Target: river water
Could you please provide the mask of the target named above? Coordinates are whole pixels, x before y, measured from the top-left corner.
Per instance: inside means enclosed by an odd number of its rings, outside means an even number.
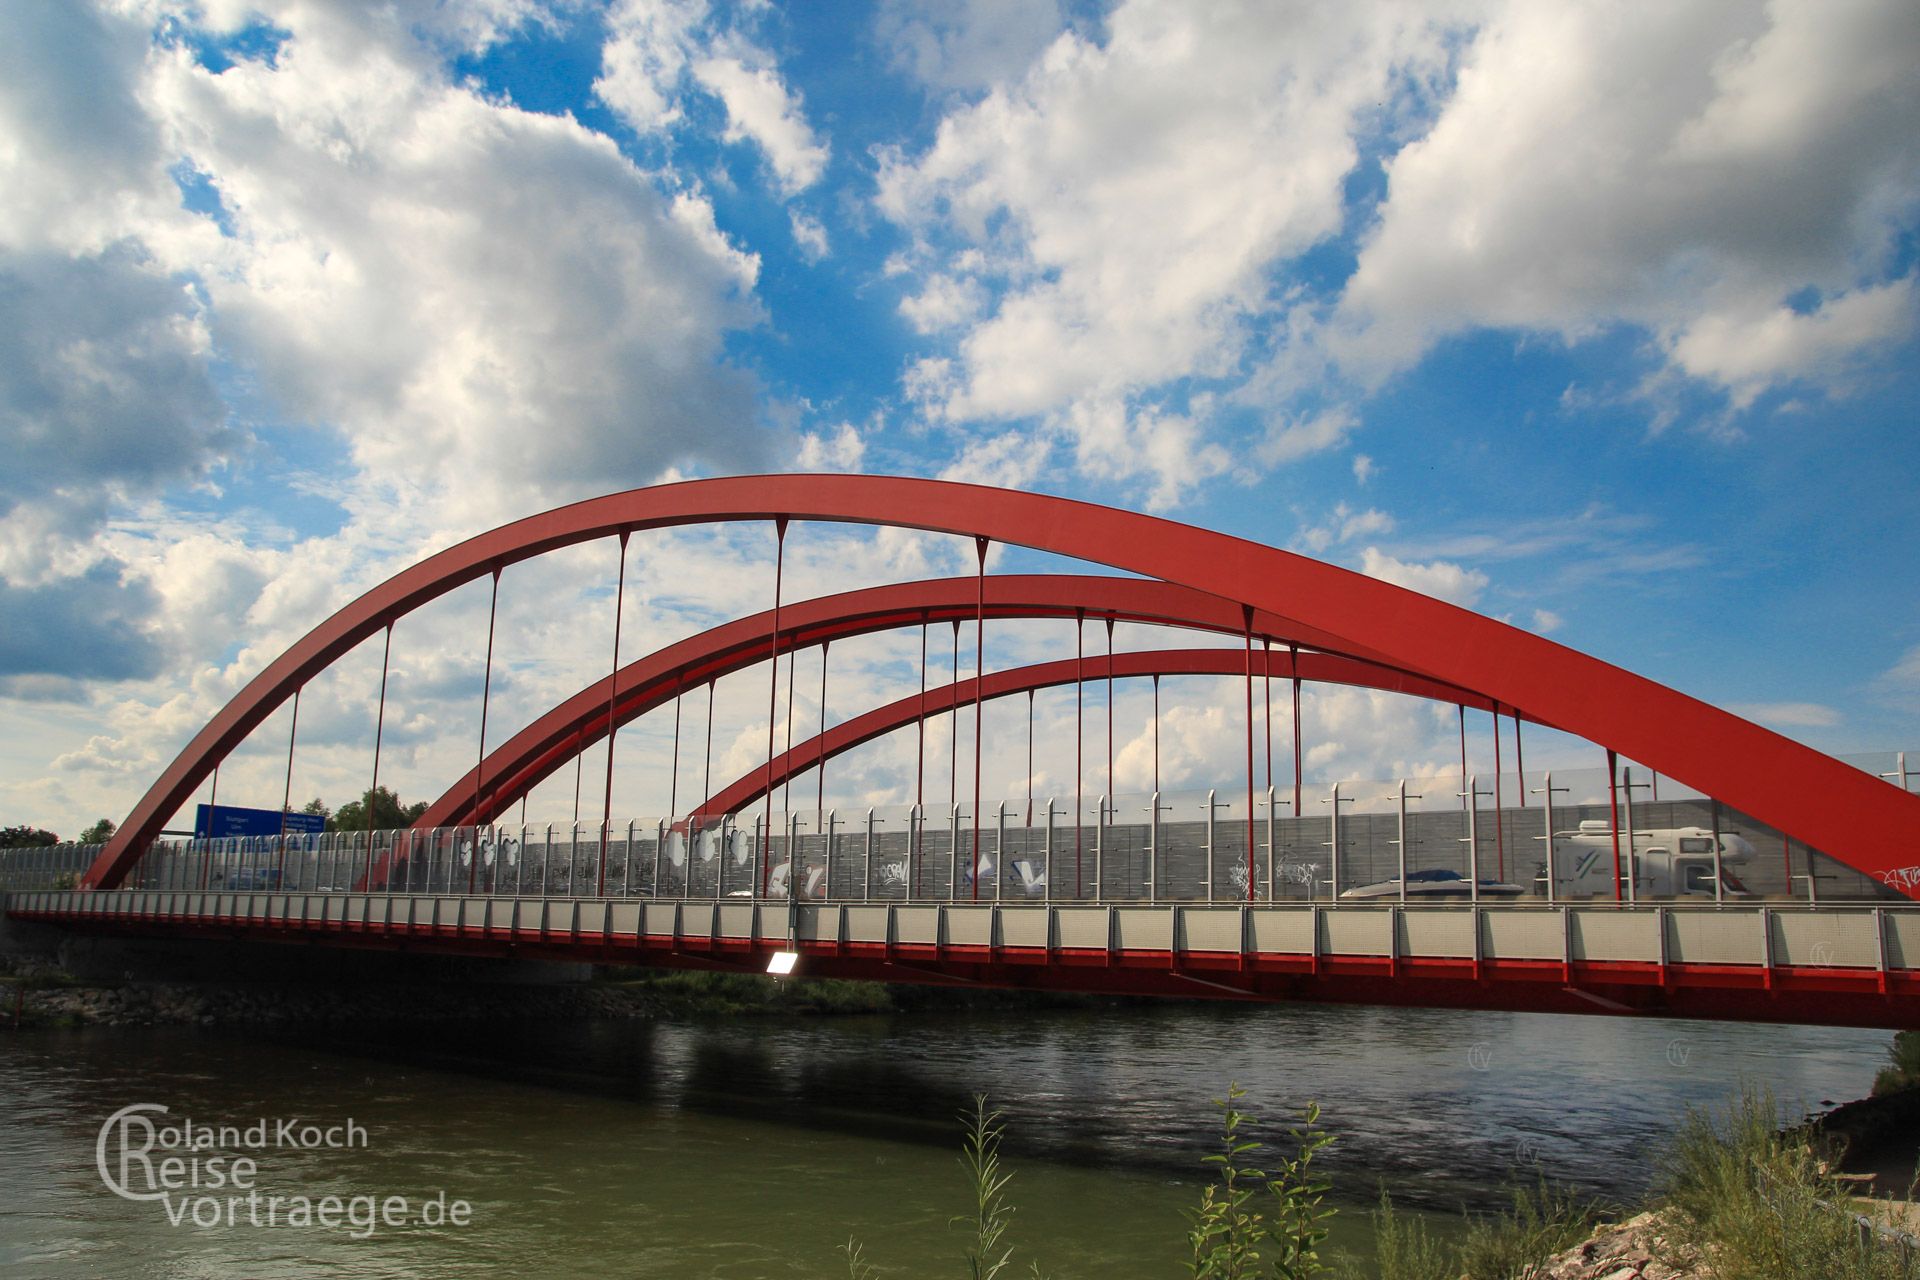
[[[1056,1277],[1174,1276],[1183,1252],[1181,1208],[1195,1200],[1215,1121],[1207,1101],[1238,1080],[1262,1133],[1279,1136],[1295,1107],[1316,1098],[1337,1141],[1324,1158],[1342,1208],[1334,1242],[1364,1252],[1364,1208],[1384,1183],[1399,1201],[1447,1215],[1499,1202],[1504,1185],[1536,1168],[1589,1194],[1625,1201],[1647,1189],[1651,1157],[1688,1106],[1718,1104],[1742,1078],[1771,1088],[1789,1109],[1863,1096],[1891,1038],[1884,1032],[1419,1010],[1170,1004],[1058,1010],[386,1030],[273,1039],[185,1029],[44,1030],[0,1034],[0,1274],[55,1277],[369,1276],[768,1277],[847,1275],[840,1247],[853,1235],[885,1276],[962,1275],[963,1236],[948,1223],[967,1208],[955,1115],[980,1091],[1006,1111],[1015,1243]],[[168,1107],[159,1123],[245,1126],[260,1118],[363,1129],[364,1146],[253,1149],[260,1195],[407,1197],[404,1222],[338,1226],[254,1225],[243,1202],[216,1226],[172,1225],[166,1203],[116,1198],[95,1166],[101,1124],[117,1109],[144,1102]],[[422,1223],[439,1196],[471,1206],[469,1221]]]

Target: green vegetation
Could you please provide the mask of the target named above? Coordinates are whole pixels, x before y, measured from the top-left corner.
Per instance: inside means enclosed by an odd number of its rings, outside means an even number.
[[[1794,1280],[1812,1275],[1840,1280],[1913,1280],[1920,1277],[1920,1259],[1864,1238],[1851,1208],[1847,1189],[1826,1170],[1802,1141],[1782,1135],[1774,1097],[1766,1090],[1745,1085],[1724,1110],[1690,1111],[1663,1164],[1665,1202],[1681,1242],[1698,1250],[1715,1273],[1757,1280]]]
[[[84,830],[78,838],[78,844],[102,844],[112,837],[116,829],[116,825],[111,819],[103,817]]]
[[[1331,1185],[1314,1171],[1315,1158],[1334,1138],[1318,1127],[1319,1108],[1310,1102],[1267,1171],[1255,1166],[1267,1144],[1247,1135],[1255,1120],[1238,1106],[1245,1092],[1232,1084],[1214,1104],[1221,1116],[1218,1151],[1203,1159],[1213,1172],[1187,1216],[1188,1274],[1198,1280],[1309,1280],[1337,1275],[1350,1280],[1538,1280],[1551,1260],[1590,1237],[1599,1217],[1594,1208],[1542,1179],[1513,1188],[1509,1207],[1493,1214],[1466,1214],[1457,1239],[1441,1240],[1430,1218],[1397,1210],[1384,1188],[1371,1218],[1375,1254],[1370,1268],[1351,1257],[1322,1257],[1334,1209],[1325,1203]],[[1703,1261],[1712,1274],[1752,1280],[1920,1280],[1920,1257],[1861,1231],[1846,1192],[1798,1138],[1781,1134],[1775,1101],[1766,1092],[1745,1088],[1719,1113],[1692,1111],[1663,1161],[1660,1229],[1675,1253],[1659,1260],[1682,1269]],[[960,1253],[968,1280],[995,1280],[1015,1265],[1013,1175],[1000,1158],[1003,1118],[981,1095],[961,1118],[970,1210],[952,1222],[967,1234]],[[876,1280],[882,1270],[867,1260],[861,1241],[849,1239],[843,1248],[849,1280]],[[1043,1275],[1037,1262],[1022,1274]]]
[[[1889,1050],[1890,1065],[1876,1075],[1872,1090],[1874,1097],[1920,1088],[1920,1031],[1901,1031],[1896,1034]]]
[[[1216,1178],[1203,1189],[1200,1205],[1189,1213],[1190,1275],[1203,1280],[1236,1280],[1265,1275],[1280,1280],[1301,1280],[1326,1273],[1319,1251],[1328,1236],[1327,1224],[1336,1211],[1323,1203],[1331,1184],[1311,1171],[1314,1157],[1335,1138],[1317,1128],[1320,1109],[1310,1101],[1303,1111],[1302,1122],[1287,1132],[1294,1150],[1271,1173],[1243,1164],[1263,1147],[1261,1142],[1241,1137],[1240,1129],[1254,1119],[1237,1108],[1245,1091],[1230,1083],[1226,1096],[1213,1102],[1223,1115],[1219,1151],[1204,1160],[1215,1168]],[[1261,1270],[1262,1248],[1269,1265]]]
[[[1203,1189],[1199,1205],[1188,1212],[1189,1274],[1201,1280],[1306,1280],[1331,1274],[1320,1255],[1335,1210],[1324,1203],[1330,1184],[1312,1171],[1313,1160],[1334,1138],[1318,1128],[1319,1108],[1309,1102],[1299,1124],[1287,1131],[1293,1154],[1282,1156],[1271,1174],[1246,1164],[1265,1144],[1242,1137],[1241,1129],[1254,1121],[1237,1107],[1245,1091],[1231,1084],[1225,1097],[1214,1101],[1222,1116],[1220,1151],[1205,1158],[1216,1175]],[[960,1115],[965,1129],[962,1158],[972,1202],[968,1213],[951,1221],[968,1234],[962,1254],[968,1280],[993,1280],[1013,1265],[1015,1248],[1009,1238],[1015,1207],[1008,1193],[1014,1175],[999,1158],[1005,1122],[983,1095],[976,1095],[972,1108]],[[851,1237],[842,1248],[850,1280],[874,1280],[879,1270],[866,1260],[862,1243]],[[1039,1279],[1045,1274],[1037,1262],[1028,1262],[1028,1274]]]
[[[968,1227],[971,1238],[964,1254],[970,1280],[993,1280],[1011,1264],[1013,1248],[1004,1241],[1014,1212],[1006,1192],[1013,1175],[1001,1163],[998,1150],[1005,1130],[1000,1111],[989,1110],[985,1095],[975,1095],[973,1110],[961,1116],[967,1127],[962,1157],[974,1201],[971,1213],[953,1222]],[[1033,1274],[1039,1275],[1038,1264],[1033,1265]]]
[[[54,846],[60,843],[60,837],[53,832],[22,824],[0,828],[0,848],[21,848]]]
[[[1512,1188],[1510,1210],[1500,1214],[1470,1216],[1465,1236],[1459,1245],[1456,1273],[1489,1280],[1534,1280],[1543,1261],[1589,1237],[1597,1215],[1567,1190],[1551,1188],[1542,1177],[1532,1187],[1518,1186]]]
[[[1509,1209],[1495,1214],[1466,1214],[1460,1238],[1450,1246],[1436,1238],[1425,1219],[1397,1211],[1384,1187],[1378,1207],[1370,1214],[1374,1231],[1375,1263],[1373,1273],[1362,1272],[1351,1259],[1343,1261],[1343,1274],[1351,1280],[1370,1274],[1382,1280],[1492,1280],[1535,1280],[1549,1259],[1589,1237],[1598,1214],[1565,1189],[1555,1189],[1541,1179],[1531,1186],[1512,1187]]]
[[[1434,1238],[1424,1219],[1397,1212],[1387,1191],[1383,1187],[1378,1207],[1372,1213],[1375,1247],[1375,1275],[1381,1280],[1455,1280],[1461,1273],[1453,1251]],[[1346,1277],[1361,1280],[1363,1273],[1350,1259],[1343,1269]]]
[[[373,830],[389,830],[405,828],[424,813],[428,807],[426,800],[404,805],[396,794],[383,785],[341,806],[328,817],[327,830],[339,832],[368,830],[371,813]],[[306,812],[326,814],[326,806],[317,798],[306,807]]]

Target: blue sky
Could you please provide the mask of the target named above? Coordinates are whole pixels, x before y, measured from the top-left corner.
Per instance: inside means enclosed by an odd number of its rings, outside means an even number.
[[[1920,15],[1907,3],[1224,5],[881,1],[836,6],[710,5],[700,0],[152,3],[10,7],[0,37],[0,423],[14,464],[1,484],[0,808],[61,832],[124,811],[198,726],[274,654],[342,602],[447,541],[560,502],[664,479],[755,470],[856,469],[1012,484],[1148,510],[1319,556],[1507,619],[1838,752],[1920,746],[1919,451]],[[611,626],[607,556],[582,552],[502,591],[511,640],[496,669],[497,724],[512,729],[592,676]],[[470,750],[486,601],[443,602],[406,649],[391,776],[421,794]],[[764,603],[764,538],[739,530],[641,551],[628,645],[658,642]],[[1366,695],[1325,693],[1314,705],[1318,776],[1388,777],[1447,759],[1446,719]],[[367,655],[356,655],[308,723],[296,793],[351,796],[369,745]],[[796,569],[812,590],[966,566],[957,541],[862,538],[815,531]],[[1173,770],[1197,787],[1233,769],[1232,690],[1193,689]],[[916,679],[900,637],[835,655],[846,707]],[[236,792],[277,803],[286,727],[271,721],[233,764]],[[743,765],[766,730],[748,679],[722,689],[721,760]],[[865,750],[838,781],[851,801],[903,796],[898,744]],[[635,728],[622,803],[657,808],[661,724]],[[1042,656],[1061,636],[1010,627],[1008,658]],[[1543,740],[1541,759],[1592,752]]]

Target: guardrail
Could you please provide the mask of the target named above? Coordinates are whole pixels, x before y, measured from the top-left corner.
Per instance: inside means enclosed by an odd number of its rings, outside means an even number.
[[[1002,804],[977,825],[962,805],[934,814],[912,808],[791,812],[614,823],[326,833],[156,843],[141,857],[122,887],[340,892],[370,887],[499,895],[719,898],[785,883],[809,900],[1332,902],[1365,888],[1406,903],[1436,896],[1579,902],[1571,880],[1546,876],[1545,835],[1595,837],[1578,829],[1589,808],[1409,811],[1355,813],[1335,787],[1326,812],[1295,817],[1271,791],[1250,822],[1245,809],[1210,793],[1095,799],[1079,815],[1048,800],[1016,809]],[[1629,901],[1906,902],[1905,896],[1819,854],[1780,842],[1773,854],[1753,854],[1753,841],[1781,840],[1709,802],[1683,799],[1654,808],[1642,802],[1611,893]],[[1690,892],[1676,895],[1648,845],[1689,825],[1743,837],[1750,858],[1717,875],[1707,866]],[[0,851],[0,888],[41,889],[76,885],[100,846],[64,845]]]
[[[820,902],[748,897],[652,900],[491,896],[411,892],[339,893],[250,891],[142,890],[108,893],[44,890],[12,893],[6,909],[15,916],[113,923],[220,923],[345,933],[413,930],[482,936],[528,930],[561,937],[704,939],[711,943],[814,942],[860,945],[1236,956],[1260,954],[1401,961],[1624,963],[1672,968],[1734,966],[1759,971],[1811,968],[1881,974],[1920,969],[1920,912],[1828,904],[1813,912],[1750,905],[1703,910],[1658,906],[1312,904]]]

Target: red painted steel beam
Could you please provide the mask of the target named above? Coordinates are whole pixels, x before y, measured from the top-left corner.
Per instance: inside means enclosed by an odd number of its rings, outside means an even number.
[[[800,972],[810,977],[840,977],[925,985],[960,985],[1250,1001],[1316,1002],[1907,1029],[1920,1024],[1920,974],[1901,969],[1885,976],[1868,969],[1591,962],[1473,960],[1469,958],[1316,957],[1298,953],[1233,954],[1201,952],[1072,950],[969,945],[849,943],[802,937]],[[443,922],[273,920],[257,917],[102,916],[12,908],[8,916],[104,936],[190,938],[576,962],[764,973],[773,942],[709,938],[701,933],[576,935],[566,929]]]
[[[1240,631],[1239,606],[1202,592],[1154,580],[1083,575],[996,575],[986,578],[987,616],[992,619],[1072,618],[1082,610],[1099,617],[1111,613],[1125,620],[1226,634]],[[480,801],[473,771],[456,781],[412,824],[420,830],[491,822],[536,785],[606,735],[610,681],[603,679],[557,705],[492,753],[481,768],[492,781]],[[885,585],[781,606],[782,649],[803,648],[848,637],[974,616],[978,583],[970,577]],[[757,664],[769,655],[774,614],[766,611],[687,638],[622,668],[617,678],[620,694],[612,722],[616,727],[664,704],[678,691]],[[1254,625],[1284,637],[1300,631],[1292,620],[1258,612]],[[1492,704],[1464,690],[1448,690],[1445,698],[1488,710]]]
[[[1373,578],[1250,541],[1158,518],[1049,495],[941,481],[895,477],[811,474],[698,480],[609,495],[538,514],[471,538],[403,571],[332,615],[262,671],[188,745],[148,791],[81,881],[86,889],[115,886],[216,765],[299,686],[388,622],[498,567],[620,532],[729,521],[786,519],[892,526],[993,539],[1183,585],[1297,620],[1336,638],[1333,648],[1382,659],[1524,710],[1728,803],[1857,869],[1917,893],[1908,876],[1920,862],[1920,797],[1694,698],[1517,628]]]
[[[776,757],[771,772],[762,764],[688,812],[712,815],[732,813],[759,799],[767,790],[849,750],[913,723],[920,713],[921,699],[917,693],[850,719]],[[1388,691],[1452,702],[1461,696],[1459,691],[1413,673],[1390,671],[1373,663],[1310,651],[1299,655],[1297,668],[1290,653],[1253,654],[1252,672],[1291,680],[1296,673],[1304,680]],[[1246,676],[1249,657],[1240,649],[1176,649],[1124,652],[1085,659],[1085,674],[1094,679],[1179,675]],[[1063,659],[990,673],[981,681],[971,678],[926,692],[926,707],[934,713],[955,710],[975,701],[977,683],[983,701],[1074,683],[1083,665],[1077,659]],[[1484,707],[1486,701],[1467,694],[1468,705]]]

